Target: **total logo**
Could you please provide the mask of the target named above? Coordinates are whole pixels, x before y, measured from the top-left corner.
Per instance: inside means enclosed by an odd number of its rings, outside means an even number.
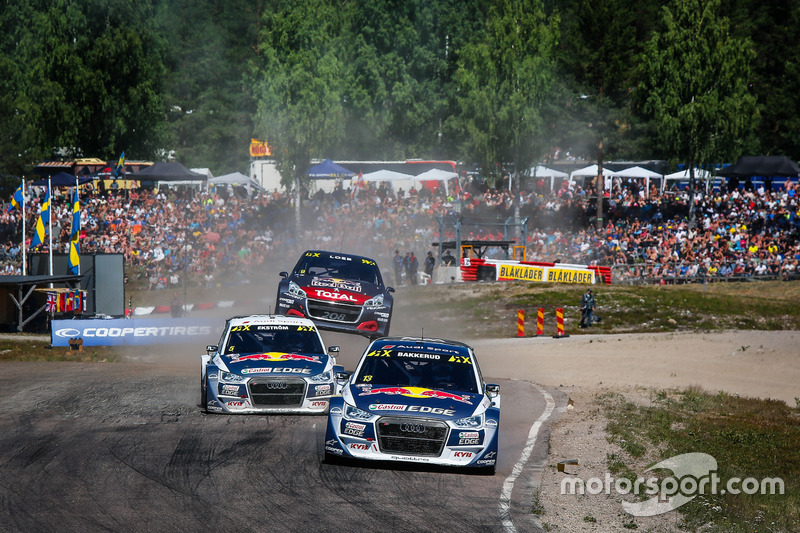
[[[352,295],[344,293],[337,292],[333,292],[319,289],[314,290],[316,296],[327,299],[332,300],[345,301],[349,301],[355,303],[359,303],[359,300]]]

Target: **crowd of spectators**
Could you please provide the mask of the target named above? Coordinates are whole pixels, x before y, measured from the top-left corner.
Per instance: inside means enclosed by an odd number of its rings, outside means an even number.
[[[386,184],[361,190],[352,198],[348,189],[338,188],[331,193],[303,194],[298,222],[292,196],[278,191],[255,193],[249,199],[243,190],[224,188],[205,191],[188,187],[91,190],[81,192],[81,253],[122,253],[129,272],[146,279],[153,290],[180,284],[187,275],[191,282],[211,285],[248,277],[269,269],[289,270],[304,249],[341,250],[376,258],[387,277],[392,271],[393,251],[412,252],[424,258],[434,242],[455,240],[455,219],[461,220],[461,239],[508,239],[508,222],[518,214],[525,223],[527,260],[613,266],[614,282],[668,283],[754,276],[797,278],[800,258],[800,211],[797,182],[788,181],[775,190],[750,187],[708,192],[696,189],[696,225],[690,228],[688,217],[689,193],[684,189],[642,191],[635,181],[618,181],[604,196],[604,229],[595,230],[596,200],[591,186],[565,180],[551,191],[549,182],[528,183],[521,194],[509,192],[506,186],[490,189],[477,178],[468,178],[458,190],[452,182],[449,196],[442,189],[393,190]],[[0,273],[21,274],[21,211],[15,210],[0,215]],[[54,252],[67,252],[71,228],[70,189],[53,190],[52,213]],[[43,187],[27,188],[27,246],[45,193]]]

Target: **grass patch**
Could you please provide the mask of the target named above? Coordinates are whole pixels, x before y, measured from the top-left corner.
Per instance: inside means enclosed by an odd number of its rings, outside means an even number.
[[[537,309],[545,308],[545,334],[555,334],[555,308],[564,310],[565,327],[568,334],[627,333],[693,331],[716,331],[742,329],[757,330],[800,330],[800,282],[761,282],[717,283],[705,285],[651,286],[593,286],[598,305],[595,313],[603,319],[587,331],[576,328],[580,319],[580,300],[586,286],[579,286],[516,282],[484,282],[434,286],[404,287],[395,297],[396,313],[412,313],[420,323],[430,323],[446,316],[468,318],[471,324],[462,330],[465,338],[517,336],[516,319],[518,309],[526,314],[526,336],[535,334]]]
[[[621,447],[626,454],[608,456],[609,469],[627,478],[628,468],[623,457],[632,462],[648,454],[658,456],[652,463],[684,453],[701,452],[713,456],[717,462],[721,489],[733,478],[753,478],[759,482],[767,478],[781,478],[784,483],[784,494],[715,494],[700,495],[677,510],[682,514],[686,529],[712,532],[779,531],[793,531],[800,521],[800,411],[779,401],[743,398],[725,393],[710,394],[697,387],[679,391],[662,391],[656,394],[652,406],[635,405],[619,395],[609,394],[599,398],[610,421],[607,428],[610,439]],[[653,474],[640,471],[638,476],[647,477]]]
[[[45,361],[97,362],[113,362],[119,360],[119,356],[111,347],[84,347],[82,351],[73,351],[66,347],[52,348],[49,341],[27,340],[0,340],[0,362],[17,361],[26,361],[30,362]]]

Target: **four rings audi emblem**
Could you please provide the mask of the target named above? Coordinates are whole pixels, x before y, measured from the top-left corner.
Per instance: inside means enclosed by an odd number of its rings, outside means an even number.
[[[421,424],[408,423],[404,423],[400,425],[400,431],[408,433],[423,433],[426,431],[426,427]]]
[[[274,390],[281,390],[285,389],[289,386],[286,382],[280,381],[271,381],[266,383],[266,385],[267,389]]]

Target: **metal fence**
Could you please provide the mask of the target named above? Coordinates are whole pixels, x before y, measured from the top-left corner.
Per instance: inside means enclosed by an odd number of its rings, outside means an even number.
[[[787,281],[800,280],[800,272],[793,268],[786,268],[789,263],[773,263],[764,271],[753,264],[743,264],[735,262],[716,263],[709,265],[702,263],[673,263],[669,262],[664,264],[643,263],[625,264],[619,264],[612,266],[612,284],[623,285],[662,285],[695,284],[726,282],[738,282],[780,280]]]

